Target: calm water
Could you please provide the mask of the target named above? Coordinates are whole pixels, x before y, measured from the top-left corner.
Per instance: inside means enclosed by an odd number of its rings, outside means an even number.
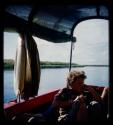
[[[41,78],[40,82],[39,95],[43,94],[47,92],[51,92],[50,91],[64,87],[66,82],[66,77],[69,71],[68,68],[58,68],[56,69],[42,69],[41,72]],[[86,84],[89,84],[103,86],[108,86],[109,84],[109,68],[107,67],[86,67],[82,68],[72,68],[72,70],[74,69],[83,70],[85,71],[87,75],[87,79],[85,81]],[[4,102],[7,102],[16,98],[13,90],[13,79],[14,71],[12,70],[5,70],[4,73]]]

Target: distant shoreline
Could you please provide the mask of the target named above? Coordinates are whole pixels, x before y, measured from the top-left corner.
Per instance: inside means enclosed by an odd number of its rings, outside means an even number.
[[[69,68],[69,63],[61,62],[53,62],[45,61],[41,61],[40,63],[41,65],[40,66],[42,69],[47,68]],[[10,59],[6,59],[8,60],[4,60],[4,69],[6,70],[10,70],[14,69],[14,60]],[[85,66],[90,67],[108,67],[108,65],[81,65],[73,63],[72,62],[72,67],[87,67]]]

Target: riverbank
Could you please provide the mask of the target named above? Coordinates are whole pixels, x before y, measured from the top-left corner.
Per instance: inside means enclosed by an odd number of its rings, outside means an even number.
[[[41,68],[68,68],[70,64],[69,63],[61,62],[55,62],[45,61],[41,61],[40,64]],[[4,62],[4,69],[7,70],[14,69],[14,60],[10,59],[5,59]],[[102,67],[100,66],[104,67],[108,67],[108,65],[81,65],[73,63],[72,62],[72,67],[86,67],[86,66],[90,67],[88,66],[93,67],[91,66],[96,67]]]
[[[41,68],[65,68],[69,67],[69,63],[59,62],[53,62],[45,61],[41,61],[40,64]],[[4,60],[4,69],[6,70],[10,69],[14,69],[14,61],[12,60]],[[72,63],[72,67],[84,67],[84,66]]]

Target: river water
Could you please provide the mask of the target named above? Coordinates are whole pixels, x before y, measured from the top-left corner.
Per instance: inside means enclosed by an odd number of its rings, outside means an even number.
[[[67,68],[55,68],[51,69],[41,69],[41,77],[39,90],[38,95],[44,94],[44,93],[52,91],[56,89],[58,89],[64,87],[66,84],[66,78],[69,71],[69,69]],[[85,81],[86,84],[102,86],[108,86],[109,84],[109,67],[82,67],[78,68],[72,68],[73,71],[73,69],[82,70],[86,72],[87,78]],[[4,102],[8,102],[16,98],[15,93],[14,95],[13,84],[14,71],[12,70],[4,70]]]

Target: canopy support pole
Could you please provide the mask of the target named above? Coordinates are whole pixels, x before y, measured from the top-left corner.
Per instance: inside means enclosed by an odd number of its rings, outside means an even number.
[[[72,61],[72,53],[73,47],[73,43],[76,42],[76,37],[72,37],[71,41],[71,45],[70,54],[70,62],[69,69],[69,73],[71,71]]]

